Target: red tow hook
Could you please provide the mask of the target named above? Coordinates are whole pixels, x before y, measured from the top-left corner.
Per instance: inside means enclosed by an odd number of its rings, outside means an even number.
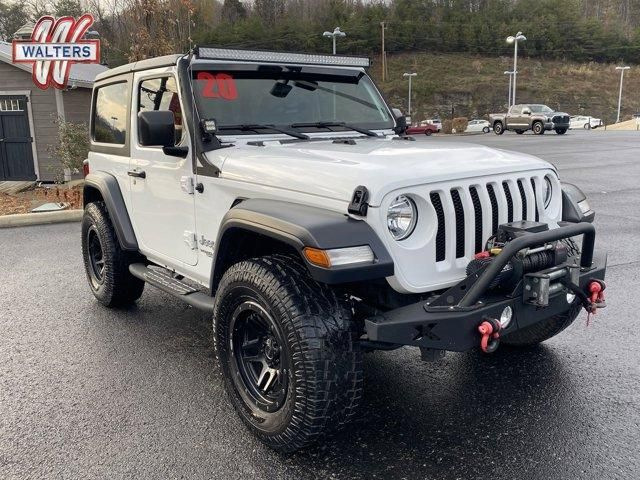
[[[603,280],[594,279],[589,282],[588,286],[589,298],[592,305],[592,309],[591,313],[595,314],[597,308],[603,308],[606,306],[604,294],[604,290],[606,289],[606,285]]]
[[[480,348],[485,353],[492,353],[496,351],[500,342],[500,334],[501,326],[498,320],[490,318],[485,318],[482,323],[478,326],[478,330],[481,335]]]
[[[586,325],[589,326],[590,322],[590,316],[597,313],[597,309],[602,308],[606,306],[604,294],[604,290],[606,289],[606,285],[604,281],[597,279],[593,279],[588,282],[587,288],[589,296],[590,305],[588,310],[587,321]]]

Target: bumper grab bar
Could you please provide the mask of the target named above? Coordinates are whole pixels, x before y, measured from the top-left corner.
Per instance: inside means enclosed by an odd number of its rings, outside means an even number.
[[[522,249],[544,243],[580,235],[584,235],[580,263],[581,268],[588,269],[592,267],[595,244],[595,228],[592,223],[582,222],[576,224],[564,226],[543,232],[528,234],[509,242],[494,259],[470,288],[458,304],[459,307],[472,307],[476,303],[510,260]]]

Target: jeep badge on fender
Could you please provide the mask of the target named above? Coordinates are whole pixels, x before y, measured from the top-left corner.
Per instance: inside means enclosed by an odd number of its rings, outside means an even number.
[[[583,308],[593,313],[604,304],[606,256],[595,254],[594,214],[582,192],[575,186],[561,183],[555,167],[535,157],[476,146],[403,141],[404,120],[393,113],[367,74],[367,58],[198,47],[192,54],[160,57],[115,68],[98,76],[93,89],[90,151],[86,169],[82,249],[88,282],[95,297],[107,307],[131,304],[139,298],[148,283],[212,315],[215,349],[230,400],[247,427],[272,449],[292,452],[322,438],[355,417],[363,390],[362,354],[366,351],[412,346],[420,348],[423,360],[438,360],[447,352],[479,348],[489,353],[504,344],[526,346],[547,340],[569,326]]]

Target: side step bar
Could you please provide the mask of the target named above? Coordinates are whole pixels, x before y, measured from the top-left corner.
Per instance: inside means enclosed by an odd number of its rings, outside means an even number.
[[[153,270],[141,263],[137,263],[129,265],[129,270],[132,275],[184,301],[195,308],[211,313],[213,310],[214,298],[207,294],[192,287],[192,286],[172,277],[171,273],[165,270]]]

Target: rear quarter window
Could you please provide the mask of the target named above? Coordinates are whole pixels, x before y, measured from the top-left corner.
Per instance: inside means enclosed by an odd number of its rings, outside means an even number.
[[[94,94],[95,102],[92,123],[92,138],[94,142],[105,143],[117,145],[124,145],[126,141],[127,110],[128,102],[128,86],[127,82],[121,82],[99,87]]]

